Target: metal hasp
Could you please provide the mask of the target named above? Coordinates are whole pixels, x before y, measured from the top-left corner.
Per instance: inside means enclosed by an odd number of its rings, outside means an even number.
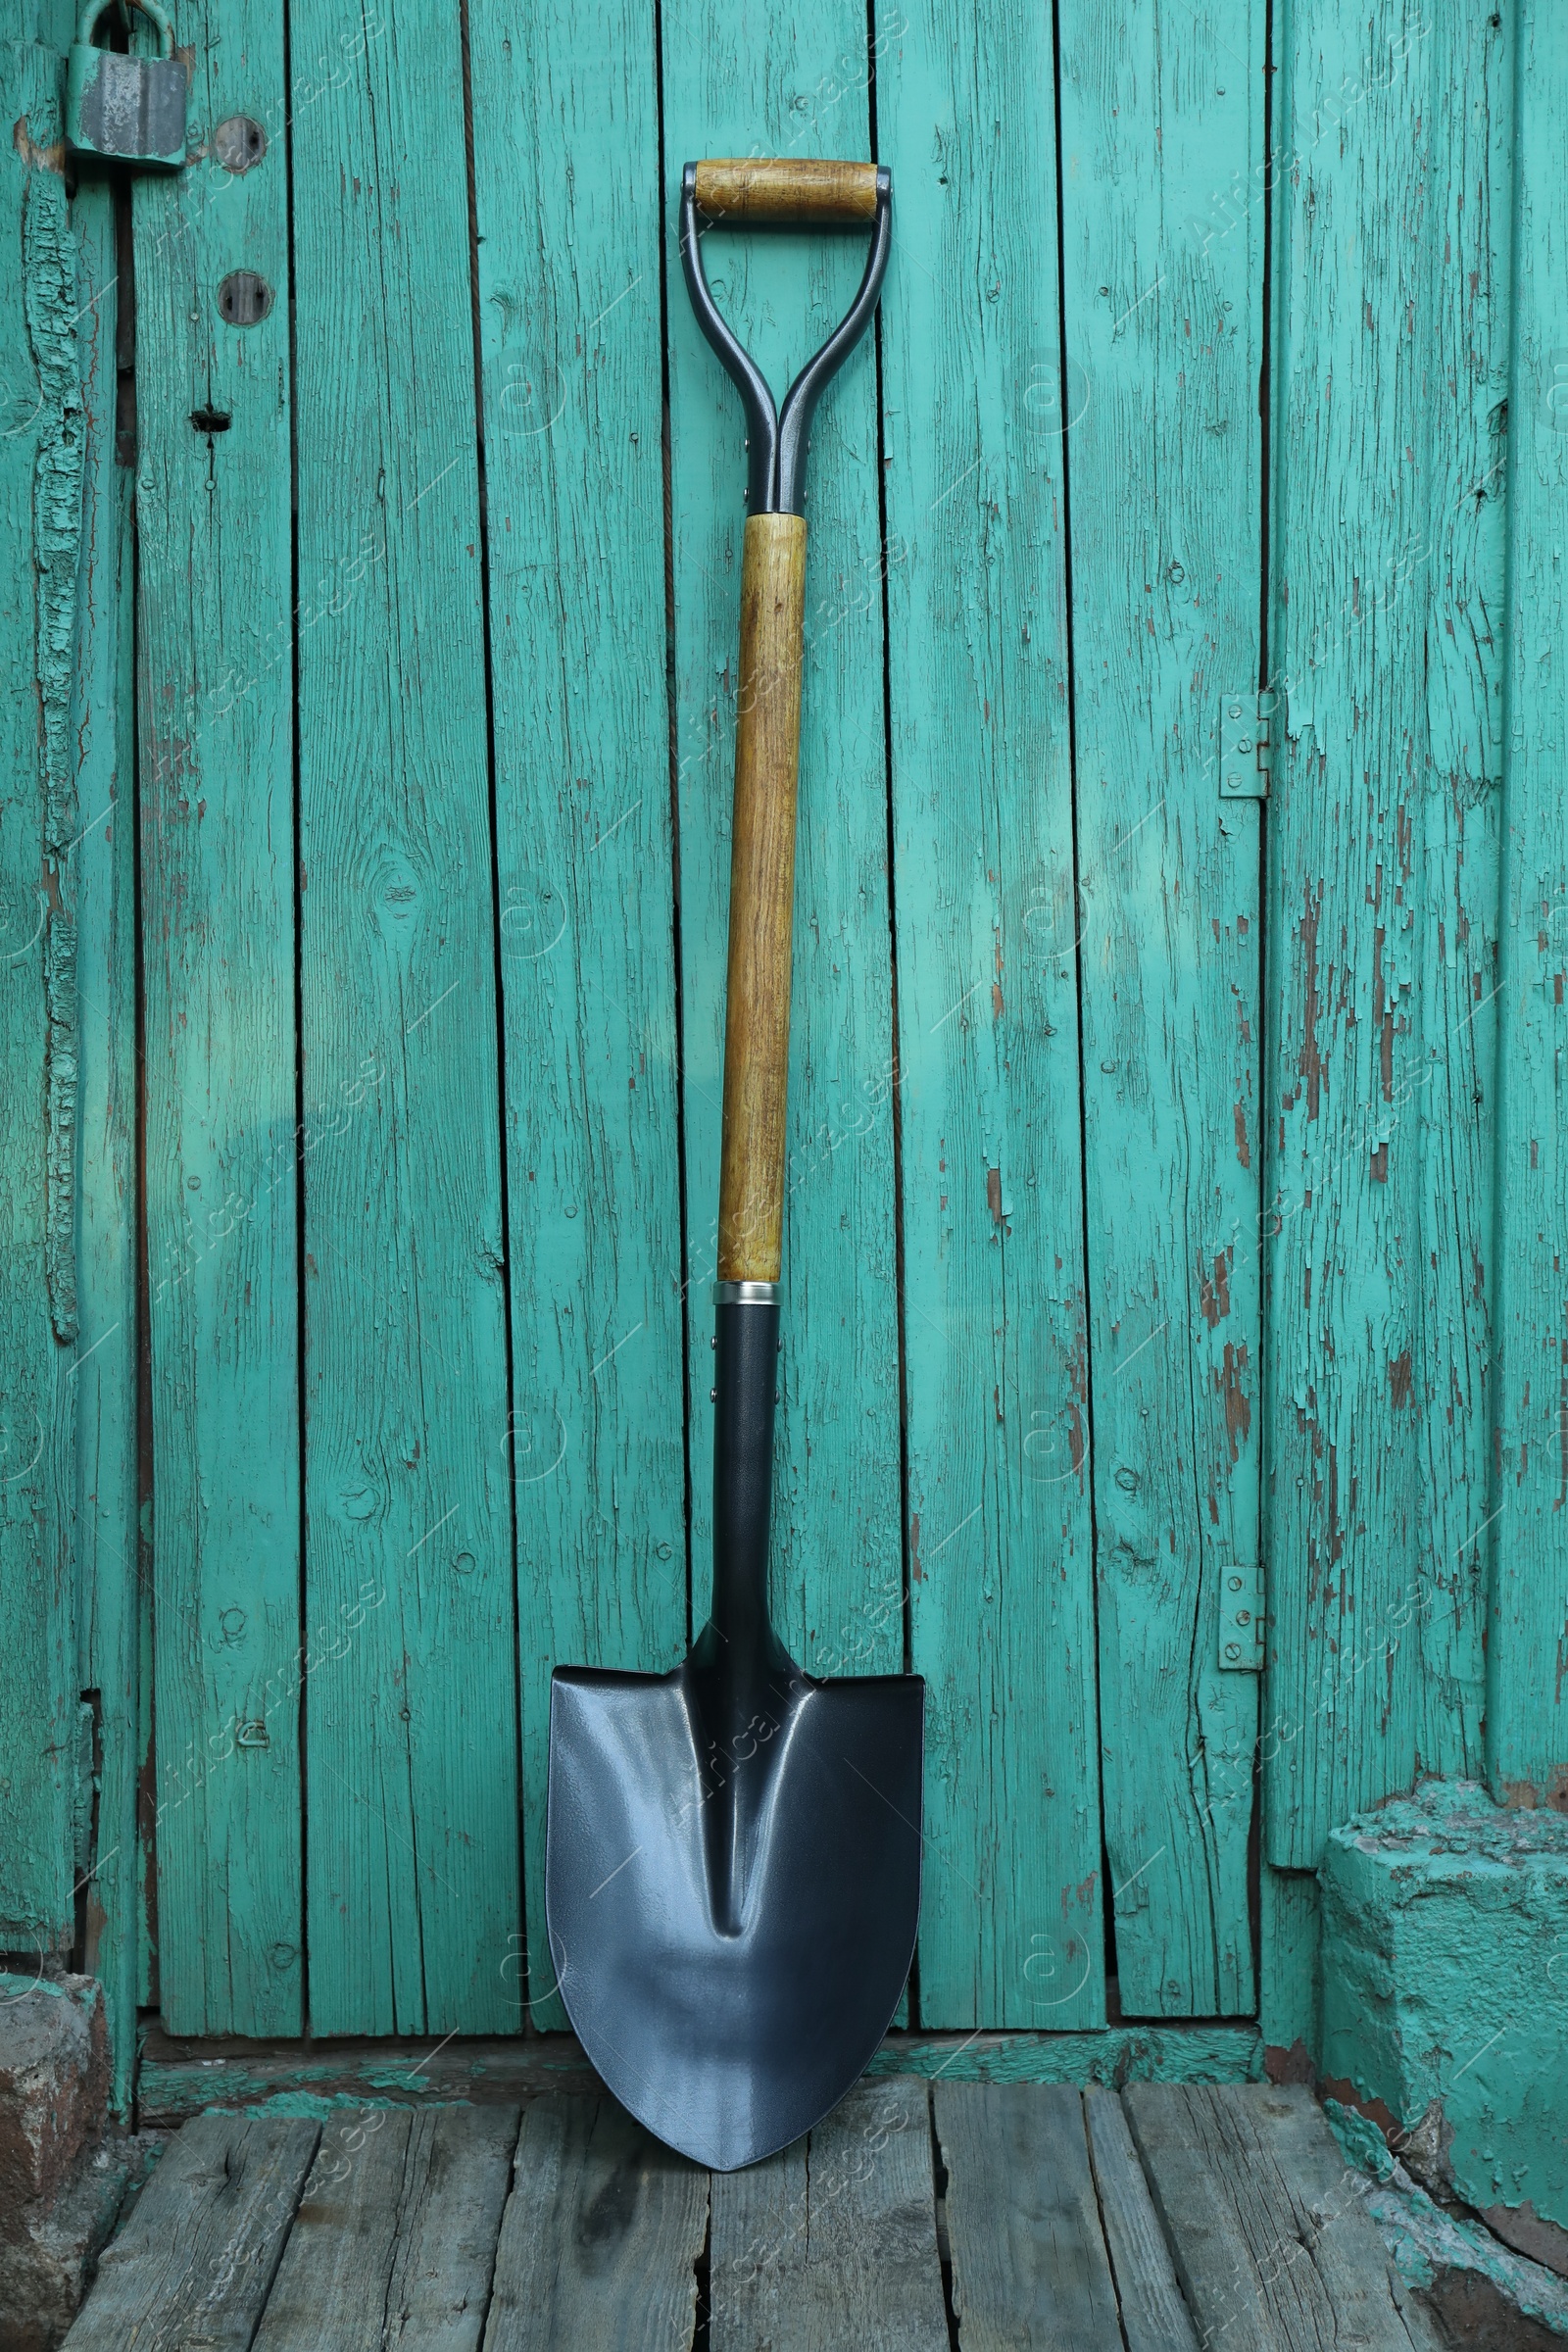
[[[713,1530],[711,1613],[682,1665],[660,1676],[558,1665],[552,1678],[545,1907],[557,1985],[588,2058],[632,2115],[675,2149],[717,2171],[754,2163],[808,2132],[864,2072],[896,2012],[912,1961],[920,1906],[924,1683],[912,1674],[818,1680],[797,1666],[769,1621],[768,1582],[787,1148],[788,1043],[808,525],[801,511],[808,431],[816,399],[870,318],[890,249],[890,175],[870,163],[726,158],[685,168],[679,230],[688,285],[702,326],[743,395],[751,430],[751,506],[743,540],[713,1353]],[[699,247],[698,213],[711,220],[870,228],[871,252],[852,310],[792,385],[780,416],[764,380],[712,305]]]
[[[76,159],[153,170],[179,170],[186,163],[187,74],[185,64],[175,56],[172,25],[157,0],[133,0],[158,32],[163,54],[154,59],[117,53],[94,46],[93,34],[115,0],[83,0],[68,61],[65,117],[65,144]]]
[[[891,249],[891,173],[878,167],[870,249],[860,286],[839,326],[794,379],[779,412],[765,378],[727,324],[712,298],[702,256],[696,163],[687,163],[683,174],[679,220],[680,249],[688,290],[699,324],[740,392],[747,420],[749,455],[748,512],[804,514],[806,465],[812,417],[822,391],[862,335],[874,311]]]

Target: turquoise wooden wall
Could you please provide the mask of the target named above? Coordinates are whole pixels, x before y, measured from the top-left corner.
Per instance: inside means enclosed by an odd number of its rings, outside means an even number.
[[[896,242],[879,326],[821,412],[813,460],[775,1586],[792,1647],[818,1673],[917,1669],[929,1682],[925,1905],[909,2017],[926,2027],[1095,2031],[1115,2020],[1258,2016],[1270,2042],[1310,2041],[1317,1861],[1330,1827],[1424,1771],[1486,1772],[1508,1802],[1564,1802],[1564,1157],[1556,1097],[1568,931],[1556,570],[1568,440],[1563,213],[1552,141],[1568,61],[1545,0],[1357,14],[1340,0],[1225,0],[1178,19],[1152,0],[746,8],[591,0],[570,10],[182,0],[194,160],[122,195],[62,176],[55,66],[70,12],[10,0],[7,58],[23,122],[5,165],[4,641],[18,677],[0,813],[4,1200],[0,1942],[76,1952],[111,1987],[122,2089],[137,1998],[182,2034],[496,2033],[562,2026],[541,1930],[547,1688],[557,1661],[668,1666],[706,1607],[710,1325],[744,443],[737,404],[690,318],[668,233],[682,160],[695,153],[874,154],[894,169]],[[859,261],[843,241],[712,237],[714,290],[779,381],[846,305]],[[1275,697],[1270,798],[1220,795],[1221,704]],[[1267,1595],[1265,1675],[1223,1663],[1221,1604],[1256,1572]],[[235,114],[264,126],[266,154],[234,173],[210,139]],[[267,280],[267,317],[232,325],[218,288],[237,269]]]

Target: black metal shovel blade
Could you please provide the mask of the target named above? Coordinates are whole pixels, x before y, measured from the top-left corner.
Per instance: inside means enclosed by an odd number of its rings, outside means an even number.
[[[684,1666],[662,1677],[564,1667],[553,1676],[546,1872],[548,1928],[560,1990],[585,2051],[613,2093],[660,2139],[712,2170],[732,2171],[783,2147],[817,2124],[862,2073],[895,2014],[913,1954],[920,1891],[923,1682],[907,1676],[811,1683],[781,1654],[746,1733],[715,1739],[714,1679],[703,1671],[700,1648]]]

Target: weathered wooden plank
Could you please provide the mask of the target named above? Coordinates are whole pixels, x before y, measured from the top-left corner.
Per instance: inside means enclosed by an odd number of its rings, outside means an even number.
[[[1219,1601],[1226,1567],[1257,1563],[1260,1426],[1260,803],[1218,796],[1221,698],[1252,698],[1260,675],[1262,205],[1244,207],[1227,228],[1200,224],[1212,190],[1251,176],[1266,144],[1265,7],[1234,0],[1166,39],[1152,0],[1077,0],[1061,12],[1061,143],[1067,393],[1049,366],[1031,386],[1043,440],[1064,432],[1069,482],[1084,1106],[1103,1804],[1120,2000],[1132,2015],[1234,2014],[1253,2006],[1247,1880],[1257,1680],[1219,1668]],[[1031,920],[1028,948],[1047,956],[1055,913],[1072,926],[1071,897]]]
[[[953,2301],[966,2352],[1123,2352],[1118,2307],[1091,2169],[1081,2092],[1068,2086],[942,2083],[934,2091],[935,2129],[948,2178],[946,2204],[953,2268]]]
[[[71,1505],[74,1414],[69,1376],[76,1350],[74,1246],[75,914],[70,893],[68,846],[75,829],[75,775],[69,736],[81,506],[82,423],[75,335],[76,264],[60,171],[57,59],[31,42],[7,39],[3,55],[19,111],[0,200],[0,318],[3,322],[5,422],[0,461],[0,647],[14,690],[7,696],[0,800],[0,1091],[9,1112],[0,1141],[0,1940],[16,1948],[67,1946],[74,1934],[73,1831],[80,1761]]]
[[[868,341],[828,390],[813,428],[807,500],[808,545],[783,1271],[785,1289],[773,1496],[773,1607],[782,1637],[807,1670],[826,1675],[899,1671],[904,1666],[892,1037],[876,370]],[[710,1283],[714,1270],[742,532],[746,517],[745,425],[738,396],[695,325],[671,239],[669,257],[670,467],[686,1161],[694,1622],[705,1619],[710,1573]],[[787,17],[739,23],[720,0],[682,0],[662,13],[665,216],[671,226],[683,162],[710,155],[868,157],[865,10],[854,0],[806,0]],[[705,233],[706,264],[720,306],[782,398],[789,380],[848,309],[865,263],[864,233],[713,230]]]
[[[1568,821],[1560,786],[1561,750],[1568,735],[1568,687],[1555,655],[1566,621],[1560,552],[1564,493],[1568,490],[1568,210],[1556,132],[1568,101],[1568,59],[1557,15],[1532,0],[1514,18],[1518,44],[1512,371],[1507,410],[1508,625],[1505,817],[1500,933],[1497,1149],[1496,1470],[1486,1706],[1488,1770],[1502,1801],[1568,1804],[1568,1720],[1562,1668],[1565,1598],[1563,1502],[1568,1491],[1568,1342],[1565,1338],[1562,1238],[1568,1227],[1568,1152],[1559,1088],[1568,1020]]]
[[[507,2198],[519,2120],[517,2108],[382,2108],[336,2116],[324,2130],[256,2341],[256,2352],[477,2352],[487,2307],[502,2213]]]
[[[295,2093],[365,2102],[373,2099],[445,2099],[508,2104],[548,2090],[592,2090],[597,2081],[578,2043],[568,2034],[433,2041],[346,2040],[321,2056],[303,2044],[264,2050],[240,2041],[180,2041],[144,2026],[137,2079],[138,2115],[150,2126],[166,2129],[220,2099],[225,2107]],[[1122,2082],[1132,2080],[1250,2081],[1262,2077],[1262,2045],[1255,2026],[1112,2028],[1098,2034],[890,2034],[866,2070],[874,2078],[902,2075],[955,2081]]]
[[[1324,2352],[1351,2342],[1372,2352],[1406,2352],[1427,2340],[1406,2326],[1391,2260],[1362,2202],[1359,2178],[1347,2172],[1321,2113],[1301,2086],[1134,2086],[1123,2101],[1170,2242],[1179,2278],[1202,2341],[1244,2342],[1258,2352]]]
[[[1198,2352],[1197,2339],[1119,2097],[1110,2089],[1091,2088],[1084,2092],[1084,2112],[1101,2216],[1115,2281],[1121,2327],[1128,2352]]]
[[[1269,1178],[1272,1321],[1265,1410],[1271,1436],[1268,1858],[1280,1867],[1314,1868],[1327,1828],[1424,1771],[1474,1772],[1479,1760],[1490,1204],[1486,1133],[1493,1101],[1494,898],[1501,522],[1496,515],[1508,241],[1498,153],[1506,138],[1508,27],[1504,14],[1445,5],[1369,35],[1327,0],[1295,0],[1282,19],[1279,380],[1275,404],[1277,592],[1271,652],[1286,709],[1270,846]]]
[[[198,2344],[215,2352],[249,2352],[318,2142],[318,2126],[309,2121],[212,2115],[193,2119],[171,2143],[122,2230],[105,2250],[92,2293],[66,2339],[72,2352],[179,2352]]]
[[[317,2032],[494,2031],[515,2021],[514,1987],[502,1971],[519,1928],[514,1647],[491,855],[463,63],[459,15],[387,7],[347,27],[330,0],[303,0],[290,14],[296,214],[299,568],[311,625],[298,629],[306,1316],[309,1876],[312,2020]]]
[[[535,13],[520,29],[511,12],[482,7],[471,14],[472,109],[485,133],[474,141],[493,690],[505,1051],[528,1954],[509,1968],[508,1991],[540,2027],[564,2025],[544,1931],[543,1874],[550,1670],[561,1661],[658,1670],[675,1662],[687,1638],[680,1197],[663,559],[658,96],[654,16],[624,0]]]
[[[1049,15],[1009,4],[990,12],[984,41],[955,0],[918,0],[877,64],[878,149],[894,173],[896,241],[883,319],[888,526],[902,560],[888,570],[913,1666],[928,1678],[925,1885],[919,1959],[922,2023],[1068,2029],[1104,2021],[1096,1714],[1061,455],[1059,437],[1039,435],[1023,393],[1059,365],[1053,28]]]
[[[76,916],[79,1056],[78,1361],[75,1377],[76,1524],[81,1689],[95,1694],[98,1793],[82,1966],[101,1982],[110,2045],[113,2112],[128,2124],[135,2054],[140,1875],[136,1812],[140,1755],[137,1434],[137,1285],[134,741],[134,571],[132,450],[117,455],[117,353],[121,338],[114,196],[107,182],[80,185],[72,208],[78,254],[76,322],[83,403],[83,523],[73,723],[78,815],[72,860]]]
[[[804,2342],[804,2275],[809,2259],[808,2137],[760,2162],[733,2174],[711,2176],[709,2288],[709,2339],[710,2352],[782,2352],[793,2342]]]
[[[267,124],[272,141],[255,169],[231,174],[208,152],[179,174],[136,176],[132,192],[137,308],[138,707],[146,1112],[147,1234],[155,1511],[157,1832],[162,2014],[178,2031],[270,2034],[301,2030],[303,1967],[300,1870],[298,1457],[289,302],[280,0],[204,0],[180,24],[198,61],[189,116],[192,147],[236,111]],[[232,269],[255,270],[273,292],[270,314],[247,327],[224,318],[217,290]]]
[[[1514,17],[1508,10],[1472,10],[1455,1],[1429,16],[1430,78],[1425,104],[1436,133],[1428,177],[1434,216],[1428,246],[1434,269],[1424,351],[1432,462],[1421,635],[1427,765],[1419,808],[1420,966],[1417,1033],[1425,1063],[1415,1097],[1420,1159],[1415,1561],[1428,1569],[1412,1636],[1444,1735],[1434,1755],[1418,1740],[1416,1770],[1479,1773],[1484,1759],[1488,1531],[1493,1475],[1499,890],[1506,650],[1507,434],[1511,335]],[[1390,1612],[1397,1627],[1412,1597],[1408,1581]]]
[[[696,2267],[708,2227],[708,2176],[657,2143],[607,2096],[599,2098],[541,2098],[526,2109],[497,2254],[483,2352],[543,2352],[592,2344],[612,2352],[686,2352],[696,2316]]]
[[[710,2258],[710,2339],[713,2352],[805,2352],[833,2343],[880,2352],[945,2352],[948,2340],[936,2230],[927,2089],[908,2081],[858,2085],[809,2137],[740,2173],[712,2176]]]
[[[1281,1872],[1264,1863],[1260,1874],[1260,2025],[1269,2072],[1275,2078],[1305,2080],[1319,2048],[1319,1974],[1320,1905],[1318,1882],[1314,1873]]]

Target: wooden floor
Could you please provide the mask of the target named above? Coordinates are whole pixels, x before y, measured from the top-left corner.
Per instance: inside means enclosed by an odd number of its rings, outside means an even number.
[[[1298,2088],[1133,2085],[1125,2091],[891,2079],[862,2082],[811,2137],[746,2173],[710,2177],[651,2141],[609,2097],[541,2096],[525,2106],[343,2109],[323,2123],[258,2114],[205,2115],[183,2127],[104,2259],[94,2290],[68,2339],[71,2352],[514,2352],[560,2346],[578,2352],[1432,2352],[1429,2322],[1406,2301],[1320,2113]]]

